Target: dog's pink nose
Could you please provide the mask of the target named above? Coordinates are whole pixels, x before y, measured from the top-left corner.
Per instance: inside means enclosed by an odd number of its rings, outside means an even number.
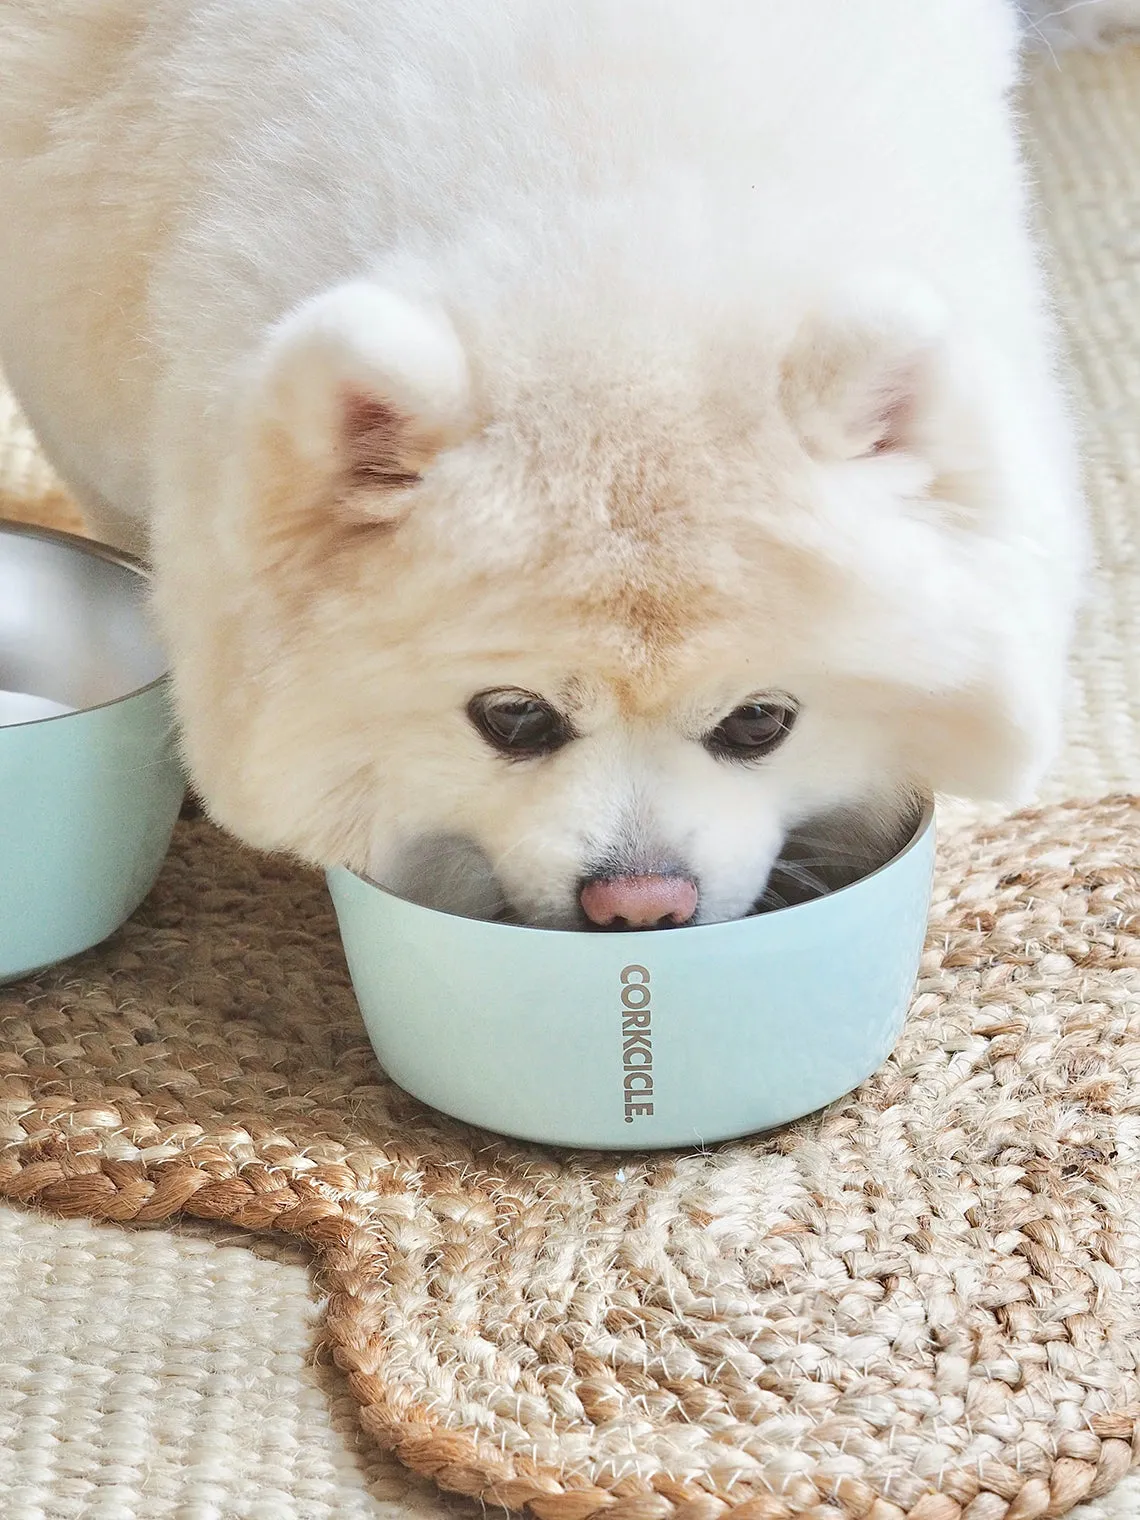
[[[583,886],[580,896],[581,905],[588,919],[597,926],[607,928],[647,929],[683,925],[690,921],[697,909],[698,889],[693,881],[681,876],[663,875],[645,875],[592,879]]]

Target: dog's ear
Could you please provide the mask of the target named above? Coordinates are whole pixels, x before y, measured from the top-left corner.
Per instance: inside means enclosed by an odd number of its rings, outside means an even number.
[[[898,451],[920,451],[945,368],[946,312],[935,294],[914,282],[894,278],[874,280],[843,292],[830,305],[809,315],[800,326],[781,366],[780,386],[783,409],[809,453],[821,461],[843,461]]]
[[[370,282],[345,283],[309,301],[282,321],[270,335],[254,371],[248,418],[247,485],[262,532],[285,539],[309,530],[318,535],[341,528],[394,528],[412,509],[422,475],[440,451],[462,439],[469,425],[470,385],[465,353],[445,313],[412,303]]]

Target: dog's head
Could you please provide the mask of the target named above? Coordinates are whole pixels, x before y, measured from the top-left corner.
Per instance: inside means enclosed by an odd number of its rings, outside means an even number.
[[[557,364],[521,349],[496,354],[435,307],[351,283],[298,310],[272,336],[250,381],[233,486],[240,505],[232,547],[243,589],[214,610],[210,650],[180,661],[178,680],[190,758],[214,814],[257,845],[290,848],[318,864],[347,863],[435,905],[553,925],[715,921],[745,914],[763,895],[787,834],[847,811],[870,837],[894,830],[916,787],[998,797],[1021,790],[1049,749],[1062,639],[1040,634],[1023,615],[1025,568],[986,499],[996,479],[983,425],[975,429],[934,307],[897,294],[803,317],[777,342],[733,331],[691,349],[562,336]]]

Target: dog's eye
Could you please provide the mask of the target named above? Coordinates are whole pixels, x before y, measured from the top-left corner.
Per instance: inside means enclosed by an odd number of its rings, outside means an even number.
[[[568,721],[551,706],[540,698],[524,692],[499,690],[480,693],[468,703],[467,714],[473,725],[490,744],[506,754],[518,757],[534,756],[550,753],[564,745],[573,735]]]
[[[789,703],[758,701],[745,704],[733,711],[706,739],[706,746],[714,755],[738,759],[758,759],[771,753],[787,738],[796,720],[797,708]]]

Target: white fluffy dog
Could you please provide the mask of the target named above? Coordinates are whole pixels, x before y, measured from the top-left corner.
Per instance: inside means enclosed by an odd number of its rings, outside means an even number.
[[[190,770],[213,815],[247,840],[322,864],[345,862],[444,906],[559,926],[664,925],[738,917],[760,900],[790,831],[807,861],[824,826],[835,856],[895,827],[916,787],[1004,799],[1026,794],[1052,751],[1085,549],[1078,479],[1009,97],[1017,67],[1016,14],[1002,0],[129,0],[0,0],[0,359],[54,461],[105,535],[149,552]]]

